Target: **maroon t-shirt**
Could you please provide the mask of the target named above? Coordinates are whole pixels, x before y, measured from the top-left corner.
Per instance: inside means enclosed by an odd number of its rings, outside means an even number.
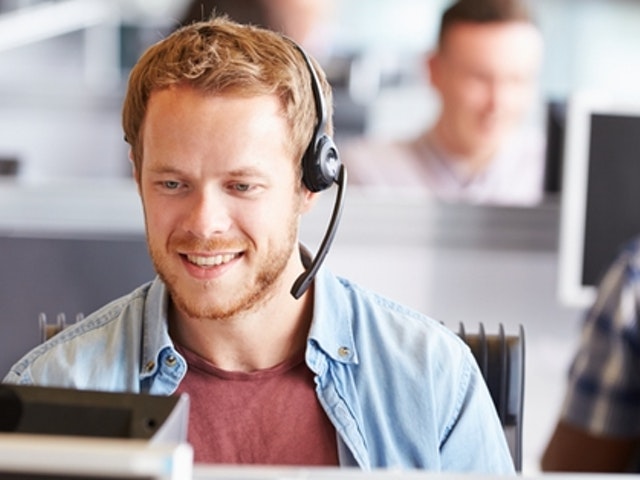
[[[187,349],[178,346],[178,350],[188,362],[189,370],[177,391],[190,395],[190,409],[188,439],[194,449],[194,459],[196,463],[283,465],[338,465],[336,431],[316,398],[313,374],[306,365],[302,355],[271,368],[248,373],[223,371]]]

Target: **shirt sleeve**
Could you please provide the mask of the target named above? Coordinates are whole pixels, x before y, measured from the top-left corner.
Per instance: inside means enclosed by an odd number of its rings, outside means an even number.
[[[472,354],[468,352],[465,359],[464,377],[458,382],[458,393],[452,400],[453,414],[447,436],[440,448],[441,452],[443,471],[456,471],[480,473],[489,473],[495,475],[511,475],[516,472],[504,431],[486,384]]]
[[[640,342],[638,330],[638,302],[640,290],[640,241],[636,240],[624,249],[606,273],[599,287],[596,301],[586,315],[579,347],[569,369],[568,388],[562,411],[562,417],[566,422],[595,434],[616,437],[640,436]]]

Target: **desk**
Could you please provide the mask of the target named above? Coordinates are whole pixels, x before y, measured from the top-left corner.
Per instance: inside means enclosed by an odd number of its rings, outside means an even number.
[[[107,439],[36,435],[0,434],[0,478],[28,480],[48,479],[65,480],[226,480],[485,480],[497,478],[491,475],[439,473],[417,470],[376,470],[367,472],[357,469],[301,467],[226,466],[193,464],[193,452],[188,444],[163,443],[124,439]],[[504,477],[509,478],[551,480],[576,480],[580,478],[591,480],[620,480],[620,475],[610,474],[527,474],[516,477]]]
[[[201,465],[194,465],[192,480],[486,480],[498,478],[494,475],[431,472],[415,470],[376,470],[367,472],[356,469],[322,468],[290,468],[268,467],[225,467]],[[620,474],[538,474],[532,475],[505,476],[500,478],[552,480],[577,480],[583,478],[589,480],[621,480]]]

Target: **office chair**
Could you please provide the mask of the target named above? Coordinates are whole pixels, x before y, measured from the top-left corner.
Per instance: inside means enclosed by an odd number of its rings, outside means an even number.
[[[467,333],[463,324],[460,324],[458,334],[470,348],[479,366],[488,387],[499,417],[502,423],[516,471],[520,472],[522,468],[522,427],[523,421],[525,346],[524,328],[520,325],[518,335],[505,335],[503,325],[500,324],[498,334],[486,335],[482,322],[476,335]]]
[[[67,327],[74,323],[74,321],[68,322],[65,313],[58,313],[54,322],[49,322],[45,313],[40,313],[38,316],[38,323],[39,325],[41,342],[44,342]],[[78,313],[75,318],[75,322],[80,320],[85,316],[81,313]]]

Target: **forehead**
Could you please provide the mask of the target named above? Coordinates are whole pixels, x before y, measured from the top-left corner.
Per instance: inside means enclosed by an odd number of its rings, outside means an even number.
[[[452,25],[443,38],[441,53],[449,59],[470,64],[491,66],[505,68],[510,67],[516,69],[520,68],[535,69],[540,64],[542,55],[542,36],[535,27],[527,22],[498,22],[482,23],[462,22]]]
[[[248,137],[249,133],[271,135],[275,129],[282,134],[278,138],[288,138],[289,126],[280,99],[275,95],[264,94],[258,95],[248,95],[233,91],[210,94],[188,86],[174,86],[152,92],[149,98],[143,128],[144,133],[156,130],[165,130],[166,135],[177,136],[182,134],[203,132],[208,136],[226,135],[227,130],[236,133],[245,132],[244,137]]]
[[[224,116],[226,111],[230,111],[245,115],[258,118],[265,116],[284,118],[281,100],[274,94],[254,94],[232,89],[210,93],[199,88],[183,84],[176,84],[165,88],[156,89],[151,92],[147,105],[146,117],[162,117],[155,120],[165,120],[170,121],[173,117],[182,116],[190,117],[195,120],[199,116],[203,116],[202,120],[210,118],[214,120],[218,114]]]
[[[274,95],[249,96],[233,95],[207,95],[190,88],[180,87],[160,90],[151,95],[143,128],[144,156],[143,168],[148,161],[165,162],[169,159],[182,163],[207,158],[237,160],[291,157],[289,142],[290,130],[284,117],[279,99]]]

